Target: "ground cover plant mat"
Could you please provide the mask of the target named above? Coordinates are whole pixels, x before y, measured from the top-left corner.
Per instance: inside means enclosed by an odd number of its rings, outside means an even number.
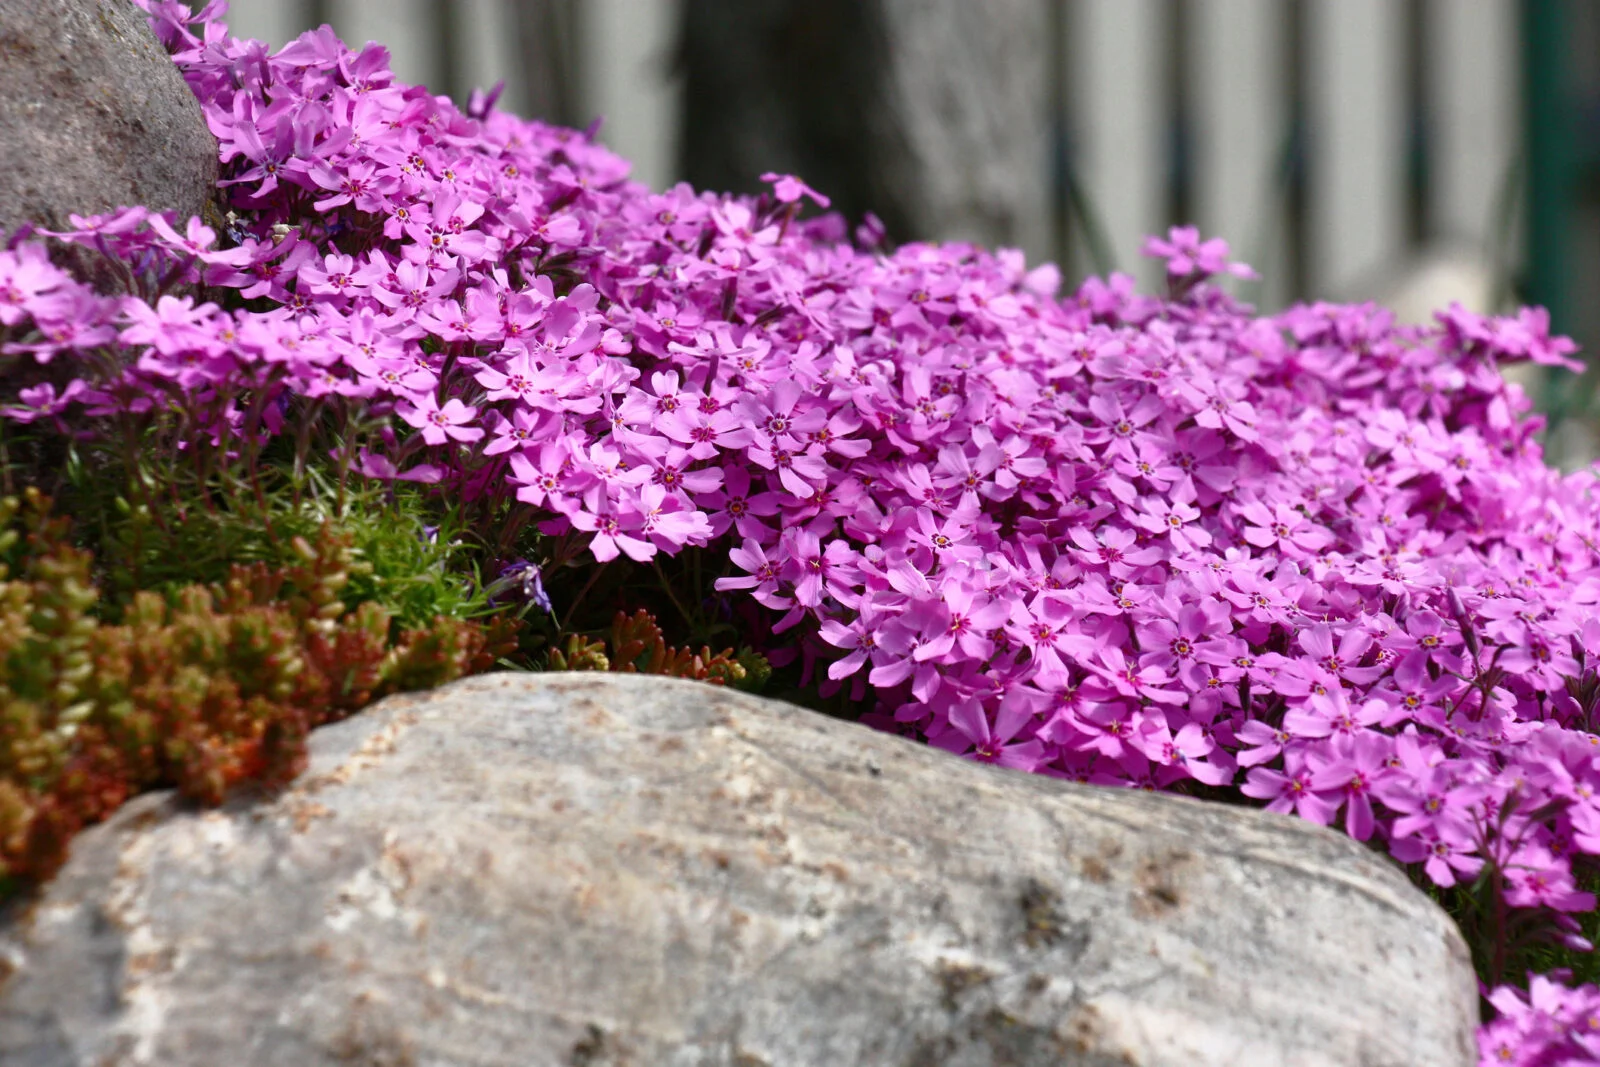
[[[1143,296],[1121,275],[1063,293],[1056,268],[963,244],[889,244],[873,218],[853,228],[797,177],[774,174],[759,198],[644,188],[588,133],[520,120],[480,91],[464,107],[394,79],[381,46],[349,49],[324,27],[277,51],[227,34],[224,7],[148,1],[153,23],[200,100],[224,162],[214,217],[179,221],[132,206],[52,235],[19,233],[0,256],[6,432],[120,448],[130,470],[254,471],[271,458],[341,494],[361,484],[443,500],[489,564],[481,586],[549,635],[544,664],[677,669],[731,683],[775,673],[813,704],[981,761],[1101,785],[1178,791],[1337,825],[1405,867],[1463,926],[1485,986],[1484,1063],[1600,1061],[1600,1001],[1592,959],[1599,807],[1600,563],[1594,472],[1564,475],[1544,464],[1529,401],[1499,370],[1518,361],[1579,367],[1538,309],[1498,318],[1445,308],[1429,328],[1398,327],[1383,308],[1314,303],[1262,317],[1227,294],[1226,277],[1248,274],[1222,243],[1179,228],[1146,248],[1166,261],[1167,292]],[[125,277],[126,293],[96,294],[49,263],[43,237],[96,249]],[[647,578],[658,627],[629,612],[614,622],[612,657],[575,620]],[[704,655],[666,651],[662,628],[700,644]]]

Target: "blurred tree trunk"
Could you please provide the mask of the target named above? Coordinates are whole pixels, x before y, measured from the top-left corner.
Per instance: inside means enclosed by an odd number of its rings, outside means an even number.
[[[755,191],[762,171],[794,172],[821,191],[853,222],[870,210],[883,219],[893,239],[966,239],[986,245],[1024,247],[1033,259],[1053,252],[1048,168],[1052,129],[1051,0],[685,0],[677,54],[686,92],[680,170],[697,188]]]

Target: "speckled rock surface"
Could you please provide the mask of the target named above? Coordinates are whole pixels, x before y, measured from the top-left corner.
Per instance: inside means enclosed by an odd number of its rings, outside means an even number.
[[[1449,919],[1381,858],[1341,835],[1284,817],[1137,792],[1101,790],[990,768],[800,709],[690,683],[631,676],[493,674],[385,702],[314,735],[312,768],[283,796],[202,814],[151,794],[80,838],[62,875],[0,926],[0,1062],[12,1067],[281,1065],[689,1067],[1160,1065],[1429,1067],[1472,1064],[1475,987],[1465,947]]]
[[[219,150],[190,88],[146,23],[145,15],[129,0],[0,0],[0,168],[0,237],[28,221],[48,230],[66,228],[71,213],[90,214],[133,203],[177,211],[183,220],[199,213],[216,186]]]

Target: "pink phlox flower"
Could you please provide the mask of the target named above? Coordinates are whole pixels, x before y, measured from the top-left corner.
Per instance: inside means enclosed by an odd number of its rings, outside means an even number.
[[[1091,655],[1078,655],[1079,661],[1124,697],[1137,701],[1180,704],[1186,699],[1186,694],[1179,690],[1165,687],[1173,680],[1165,671],[1153,666],[1139,666],[1129,661],[1121,648],[1114,645],[1105,645],[1094,649]],[[1079,643],[1086,641],[1093,645],[1092,639],[1082,638]]]
[[[796,602],[805,607],[816,607],[822,604],[825,596],[844,604],[854,603],[854,596],[851,590],[855,569],[856,551],[843,539],[831,539],[825,548],[817,535],[808,531],[785,531],[781,550],[787,561],[782,576],[794,586]]]
[[[1012,603],[1004,630],[1011,640],[1030,650],[1034,667],[1033,683],[1042,687],[1048,687],[1066,680],[1066,665],[1062,656],[1084,659],[1094,657],[1097,642],[1074,629],[1074,614],[1070,608],[1045,595],[1035,595],[1031,602],[1018,599]]]
[[[713,583],[716,590],[751,589],[754,597],[766,607],[782,610],[795,605],[793,597],[778,595],[780,575],[783,564],[781,559],[769,558],[760,542],[753,538],[745,537],[742,546],[729,549],[729,559],[747,574],[720,578]]]
[[[357,352],[345,354],[344,362],[361,377],[371,380],[377,388],[408,400],[417,400],[426,395],[433,395],[438,385],[437,375],[430,369],[409,359],[386,356],[375,358]]]
[[[192,298],[162,295],[153,309],[142,301],[128,301],[121,310],[128,324],[121,330],[121,342],[128,345],[149,344],[163,356],[173,356],[185,350],[206,349],[214,346],[216,336],[210,328],[212,322],[219,317],[217,304],[207,302],[196,307]]]
[[[1216,744],[1206,736],[1201,726],[1192,722],[1183,724],[1174,734],[1168,722],[1152,720],[1150,728],[1133,736],[1130,745],[1154,764],[1180,773],[1169,777],[1169,783],[1189,776],[1210,785],[1218,786],[1231,782],[1233,775],[1230,769],[1207,762],[1206,757],[1216,752]]]
[[[1282,569],[1271,579],[1265,578],[1257,568],[1238,567],[1230,570],[1227,585],[1217,589],[1216,594],[1234,606],[1241,620],[1288,626],[1294,616],[1299,598],[1295,587],[1300,580],[1299,576]]]
[[[1252,524],[1243,531],[1244,539],[1256,547],[1314,553],[1332,543],[1334,539],[1327,531],[1309,522],[1301,512],[1282,503],[1275,504],[1270,508],[1258,501],[1252,501],[1239,508],[1240,515]]]
[[[663,300],[656,303],[652,312],[636,308],[632,310],[634,331],[648,342],[660,348],[660,355],[667,355],[666,345],[670,342],[687,343],[704,322],[703,313],[690,303],[679,305]]]
[[[970,494],[975,502],[978,497],[992,499],[997,491],[993,476],[1001,458],[997,449],[971,456],[966,448],[954,445],[941,448],[934,476],[935,481],[941,489],[952,490],[965,496]]]
[[[620,499],[652,479],[650,467],[634,465],[625,460],[619,451],[601,439],[591,444],[587,450],[573,454],[574,464],[592,476],[591,484],[585,491],[585,507],[593,513],[601,509],[601,500],[607,498]]]
[[[769,446],[756,442],[747,447],[745,455],[758,466],[776,472],[779,483],[792,496],[801,500],[808,500],[818,493],[818,485],[828,480],[830,468],[823,457],[821,449],[816,446],[792,447],[782,441],[775,441]]]
[[[36,362],[47,365],[56,355],[69,351],[92,349],[116,340],[117,331],[111,320],[118,302],[99,297],[85,286],[73,285],[54,290],[34,300],[30,309],[38,336],[37,340],[7,342],[0,346],[0,354],[31,354]]]
[[[1583,1067],[1600,1057],[1595,1038],[1600,1032],[1600,990],[1591,984],[1569,989],[1550,976],[1529,974],[1528,992],[1508,984],[1483,992],[1500,1016],[1478,1030],[1479,1067]]]
[[[906,648],[897,629],[886,626],[896,617],[864,600],[856,617],[847,624],[832,618],[823,619],[819,627],[819,636],[830,645],[847,651],[847,655],[829,665],[827,673],[830,679],[839,680],[854,674],[870,661],[875,668],[900,658]]]
[[[370,287],[387,277],[387,268],[371,262],[358,267],[352,257],[330,252],[319,265],[314,259],[300,266],[298,276],[312,294],[340,297],[357,297],[366,294]]]
[[[980,426],[974,429],[971,440],[980,448],[979,457],[986,463],[993,462],[994,484],[1002,491],[1014,490],[1025,480],[1044,476],[1050,469],[1044,457],[1033,453],[1030,443],[1019,435],[1009,435],[1003,441],[998,439],[988,427]]]
[[[914,541],[932,551],[934,557],[941,561],[941,567],[958,561],[977,561],[985,555],[983,548],[975,541],[971,525],[960,514],[939,518],[928,507],[913,508],[917,529],[911,536]]]
[[[779,201],[785,203],[794,203],[804,196],[813,200],[820,208],[827,209],[832,204],[829,198],[817,192],[801,180],[791,175],[768,172],[761,175],[761,181],[774,184],[774,194]]]
[[[531,506],[546,508],[558,514],[570,516],[582,507],[582,490],[586,488],[587,478],[572,461],[572,454],[567,443],[556,438],[539,445],[536,460],[530,447],[513,451],[510,457],[508,481],[517,486],[515,499]]]
[[[1430,424],[1409,418],[1402,412],[1392,409],[1380,409],[1374,412],[1366,431],[1367,440],[1375,447],[1389,451],[1393,462],[1409,476],[1416,473],[1439,471],[1447,461],[1442,452],[1448,440]]]
[[[510,451],[524,451],[537,445],[550,431],[553,422],[547,414],[516,408],[509,418],[500,415],[493,428],[494,438],[482,448],[485,455],[495,455]]]
[[[1392,711],[1380,724],[1387,728],[1391,728],[1408,719],[1414,719],[1431,709],[1436,711],[1458,693],[1463,683],[1449,675],[1442,675],[1436,679],[1431,676],[1428,669],[1429,656],[1420,648],[1399,656],[1383,694]]]
[[[1464,879],[1470,882],[1481,872],[1484,860],[1472,854],[1474,846],[1470,838],[1443,835],[1429,823],[1407,836],[1396,834],[1389,843],[1390,854],[1401,863],[1422,863],[1424,872],[1433,884],[1446,888],[1453,886]]]
[[[1100,574],[1089,574],[1063,592],[1046,591],[1046,595],[1070,605],[1085,616],[1097,615],[1133,617],[1152,601],[1152,593],[1131,582],[1120,580],[1106,581]]]
[[[1125,514],[1128,521],[1156,536],[1166,535],[1176,551],[1186,553],[1193,552],[1210,545],[1213,539],[1200,523],[1201,512],[1191,504],[1180,500],[1155,499],[1147,501],[1141,510]]]
[[[1002,704],[992,718],[977,700],[964,700],[953,705],[948,713],[949,729],[929,739],[932,745],[979,761],[1026,771],[1033,771],[1045,759],[1046,749],[1035,737],[1020,741],[1015,739],[1033,724],[1034,717],[1030,709],[1013,704]]]
[[[280,241],[240,245],[252,248],[252,257],[246,269],[240,270],[237,278],[229,278],[228,268],[223,266],[220,277],[215,273],[208,273],[214,284],[233,284],[240,286],[240,296],[246,299],[265,297],[282,303],[290,297],[285,284],[288,279],[296,278],[301,266],[316,259],[319,253],[317,247],[310,242],[301,240],[297,231],[291,231]]]
[[[1306,764],[1304,756],[1291,750],[1285,753],[1283,771],[1257,766],[1250,770],[1240,792],[1255,799],[1267,801],[1265,809],[1272,812],[1293,813],[1314,823],[1325,826],[1331,824],[1339,806],[1339,801],[1326,796],[1313,786],[1314,771]]]
[[[1114,484],[1108,481],[1116,495],[1125,503],[1132,503],[1138,494],[1137,481],[1158,492],[1168,492],[1175,483],[1187,478],[1187,472],[1173,461],[1164,448],[1154,440],[1144,440],[1139,443],[1137,458],[1117,457],[1111,466],[1118,476]]]
[[[419,464],[401,472],[394,462],[387,457],[362,449],[358,455],[354,470],[363,476],[385,481],[391,480],[412,481],[427,484],[437,483],[442,480],[444,469],[434,464]]]
[[[1325,738],[1336,735],[1354,736],[1383,721],[1390,711],[1382,700],[1368,700],[1353,708],[1344,689],[1336,689],[1323,694],[1314,693],[1306,697],[1303,703],[1286,711],[1283,722],[1285,731],[1298,738]]]
[[[71,283],[70,277],[50,262],[42,245],[25,243],[10,251],[0,249],[0,325],[15,325],[31,314],[33,305],[42,296]]]
[[[749,205],[738,201],[724,201],[711,208],[710,218],[720,237],[718,251],[725,253],[723,257],[707,257],[714,261],[718,258],[736,271],[746,264],[761,261],[749,258],[755,246],[769,246],[777,242],[779,229],[776,225],[765,225],[757,229],[757,220]]]
[[[223,129],[212,128],[218,135],[222,162],[227,163],[242,155],[252,164],[233,177],[220,180],[219,185],[258,183],[250,198],[253,202],[264,202],[277,188],[280,178],[290,178],[304,170],[304,164],[295,161],[297,138],[295,118],[288,109],[289,100],[283,100],[257,114],[250,94],[235,95],[232,121]],[[271,131],[265,138],[262,132],[263,126]],[[311,136],[315,132],[308,128],[304,137]]]
[[[641,530],[662,550],[674,555],[687,545],[702,545],[709,539],[711,528],[706,515],[693,507],[678,493],[672,491],[665,485],[654,482],[639,488],[639,508],[643,516]]]
[[[1358,685],[1364,685],[1377,680],[1387,671],[1382,666],[1362,667],[1358,664],[1374,642],[1370,634],[1355,628],[1347,628],[1337,635],[1333,627],[1325,623],[1318,623],[1301,631],[1297,636],[1298,645],[1314,660],[1315,665],[1328,673],[1345,679]]]
[[[850,459],[861,458],[872,450],[872,442],[868,439],[851,437],[862,425],[862,420],[852,410],[846,409],[829,416],[825,424],[807,434],[807,441],[813,447]]]
[[[408,236],[430,252],[457,256],[470,263],[479,262],[495,255],[501,246],[499,240],[481,232],[473,226],[483,214],[484,206],[465,198],[455,189],[446,185],[439,188],[431,203],[424,224],[420,213],[405,230]]]
[[[1170,229],[1165,239],[1152,236],[1147,238],[1142,249],[1144,255],[1166,259],[1168,276],[1183,278],[1197,275],[1203,277],[1226,273],[1242,279],[1254,279],[1259,276],[1248,265],[1229,261],[1229,245],[1223,238],[1214,238],[1201,242],[1197,228],[1189,226],[1175,226]]]
[[[641,438],[638,450],[650,471],[650,480],[665,487],[669,492],[696,496],[713,492],[722,485],[723,469],[719,467],[700,467],[690,451],[674,443],[658,438]]]
[[[1566,678],[1580,678],[1583,672],[1576,658],[1571,654],[1569,641],[1543,632],[1543,627],[1528,626],[1524,629],[1521,640],[1503,648],[1498,657],[1498,663],[1501,669],[1527,676],[1542,689],[1564,690]]]
[[[688,447],[689,454],[699,460],[711,459],[725,451],[732,451],[744,448],[752,443],[753,435],[743,421],[731,410],[726,408],[708,412],[696,407],[685,407],[657,417],[654,424],[660,433]]]
[[[1120,759],[1129,753],[1138,751],[1133,747],[1134,740],[1141,732],[1153,728],[1154,724],[1139,714],[1135,706],[1117,697],[1109,688],[1102,699],[1086,701],[1073,717],[1074,724],[1081,735],[1076,743],[1083,749],[1096,752],[1109,759]]]
[[[1166,553],[1152,545],[1137,545],[1138,536],[1132,529],[1102,523],[1094,532],[1082,526],[1074,526],[1068,535],[1077,547],[1076,557],[1088,565],[1104,567],[1111,578],[1130,579],[1141,569],[1160,562]]]
[[[473,376],[487,391],[484,398],[488,401],[511,400],[529,402],[539,383],[541,368],[524,352],[512,356],[506,362],[503,369],[485,367],[476,371]],[[566,374],[559,379],[565,384]]]
[[[981,571],[964,576],[947,578],[939,583],[937,600],[924,600],[914,603],[908,612],[908,622],[919,622],[921,629],[921,643],[914,656],[920,661],[945,657],[956,646],[970,660],[983,663],[993,654],[994,644],[990,635],[1005,624],[1010,614],[1007,605],[1001,600],[991,598],[980,582]]]
[[[1499,316],[1487,321],[1486,343],[1499,363],[1528,361],[1549,366],[1558,366],[1578,374],[1584,372],[1584,363],[1569,357],[1578,347],[1571,339],[1561,336],[1551,337],[1549,333],[1550,319],[1548,310],[1540,307],[1523,307],[1513,316]]]
[[[1285,727],[1274,727],[1263,721],[1250,719],[1236,729],[1235,736],[1239,743],[1250,747],[1241,749],[1237,756],[1237,761],[1240,767],[1251,767],[1268,762],[1277,757],[1292,740],[1293,736]]]
[[[19,423],[28,423],[39,419],[53,417],[65,410],[89,389],[81,379],[72,379],[58,395],[54,382],[46,382],[19,390],[18,395],[19,405],[0,407],[0,416]]]
[[[398,180],[389,175],[375,177],[375,167],[371,162],[351,161],[336,168],[323,161],[318,161],[309,167],[307,175],[316,185],[332,194],[318,199],[312,204],[316,211],[323,212],[348,204],[363,212],[376,213],[382,210],[384,197],[398,187]]]
[[[1163,413],[1164,407],[1158,395],[1144,394],[1128,409],[1117,395],[1097,393],[1090,398],[1088,408],[1104,427],[1103,434],[1108,454],[1131,462],[1137,460],[1140,447],[1145,443],[1141,430]]]
[[[1140,628],[1140,646],[1146,650],[1140,657],[1141,664],[1151,665],[1166,671],[1192,666],[1205,646],[1231,633],[1231,624],[1226,606],[1213,600],[1184,605],[1176,611],[1176,617],[1156,617],[1146,620]]]
[[[466,425],[476,417],[477,409],[466,405],[456,398],[451,398],[441,407],[432,394],[424,393],[399,409],[400,417],[409,424],[421,430],[424,441],[432,445],[439,445],[451,440],[468,442],[477,440],[485,436],[482,428]]]
[[[1569,863],[1554,856],[1546,847],[1530,844],[1517,848],[1503,868],[1507,885],[1504,894],[1506,904],[1515,908],[1544,907],[1560,912],[1578,913],[1593,911],[1597,907],[1595,894],[1578,888]]]
[[[1441,616],[1429,609],[1421,609],[1410,613],[1405,622],[1405,645],[1420,650],[1426,658],[1450,664],[1454,658],[1448,654],[1461,645],[1462,640],[1458,627],[1446,622]]]
[[[743,538],[774,538],[771,529],[760,520],[776,515],[780,512],[779,498],[776,494],[756,488],[747,469],[741,466],[723,467],[724,478],[722,488],[704,497],[704,506],[715,509],[710,516],[714,533],[719,538],[731,527]]]
[[[641,502],[642,493],[634,492],[600,499],[598,508],[586,508],[568,516],[573,527],[593,534],[589,547],[597,562],[606,562],[624,554],[636,562],[647,562],[657,554],[656,545],[647,539],[646,519]]]
[[[1181,470],[1191,486],[1192,498],[1215,499],[1216,494],[1231,492],[1239,473],[1235,458],[1229,449],[1227,439],[1215,430],[1200,427],[1180,431],[1173,435],[1160,438],[1161,445],[1171,464]]]
[[[397,264],[393,273],[371,289],[371,296],[390,310],[393,314],[406,318],[413,317],[419,311],[453,290],[459,278],[459,271],[452,267],[433,270],[426,264],[407,260]]]
[[[1260,439],[1256,424],[1258,416],[1253,405],[1244,399],[1244,390],[1226,381],[1217,380],[1202,374],[1191,379],[1174,382],[1173,391],[1193,407],[1193,419],[1199,427],[1216,430],[1226,430],[1239,439],[1248,442],[1255,442]]]
[[[149,226],[171,249],[194,257],[202,263],[237,266],[250,262],[254,254],[250,248],[212,249],[217,234],[198,217],[192,217],[187,221],[185,232],[180,235],[161,214],[151,213],[148,218]]]
[[[1480,783],[1464,783],[1458,780],[1458,769],[1443,762],[1416,768],[1414,756],[1410,765],[1402,765],[1396,774],[1378,788],[1377,795],[1397,815],[1390,829],[1395,839],[1421,835],[1464,851],[1471,851],[1476,822],[1482,818],[1481,802],[1489,795],[1489,787]],[[1419,747],[1414,735],[1404,735],[1412,738],[1413,748]]]

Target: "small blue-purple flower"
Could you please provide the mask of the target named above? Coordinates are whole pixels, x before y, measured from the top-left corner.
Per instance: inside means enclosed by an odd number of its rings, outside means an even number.
[[[502,567],[498,577],[486,589],[490,603],[496,602],[498,597],[513,590],[517,591],[523,601],[531,602],[547,613],[553,613],[552,604],[542,583],[542,573],[539,565],[523,559],[517,559]]]

